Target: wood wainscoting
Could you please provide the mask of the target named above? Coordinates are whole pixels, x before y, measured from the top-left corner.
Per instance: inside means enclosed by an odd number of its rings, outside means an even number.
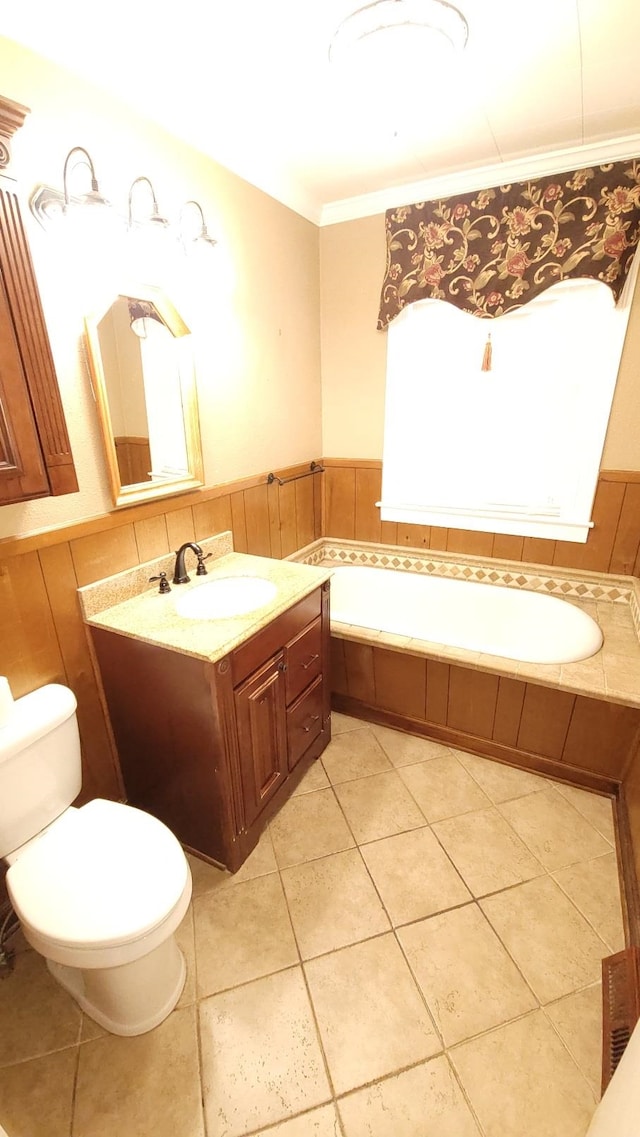
[[[640,575],[640,471],[601,471],[596,492],[592,514],[594,526],[585,545],[565,542],[428,526],[408,525],[380,521],[380,510],[374,504],[380,500],[382,463],[378,460],[322,459],[325,467],[324,485],[323,536],[476,555],[489,558],[527,562],[623,575]]]

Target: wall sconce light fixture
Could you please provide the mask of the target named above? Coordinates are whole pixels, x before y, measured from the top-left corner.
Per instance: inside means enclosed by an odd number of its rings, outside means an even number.
[[[111,207],[113,217],[123,221],[100,191],[92,159],[84,147],[76,146],[69,151],[64,162],[62,190],[46,185],[37,186],[31,196],[29,203],[31,211],[42,227],[46,229],[68,211],[70,207],[96,206]],[[160,213],[154,187],[147,176],[138,176],[129,188],[127,203],[127,221],[129,230],[150,227],[147,231],[159,232],[172,228],[170,221]],[[175,233],[186,254],[200,246],[214,247],[218,242],[208,232],[202,207],[196,200],[188,200],[181,209]],[[70,182],[76,168],[81,165],[88,167],[91,183],[91,189],[81,195],[70,191]],[[150,198],[150,207],[145,215],[140,215],[133,203],[138,200],[143,184]]]
[[[145,176],[139,176],[133,182],[129,190],[128,199],[128,225],[130,229],[136,224],[140,224],[144,225],[151,224],[166,228],[169,226],[169,220],[160,214],[155,192],[152,184],[149,178]],[[133,203],[135,186],[146,185],[151,196],[151,212],[142,217],[134,217]]]
[[[68,210],[71,204],[85,206],[91,206],[110,207],[110,204],[100,191],[98,184],[92,159],[84,147],[77,146],[71,149],[67,155],[63,169],[63,179],[64,211]],[[91,187],[90,191],[80,196],[75,195],[72,199],[69,194],[69,176],[72,170],[79,166],[87,166],[90,172],[91,182]],[[72,165],[72,161],[77,155],[81,156]]]
[[[196,200],[190,200],[185,203],[181,209],[179,218],[180,240],[186,253],[198,243],[214,247],[218,242],[208,232],[202,208]],[[196,224],[191,226],[184,220],[196,211]]]
[[[46,185],[38,185],[32,194],[29,202],[32,213],[44,228],[50,223],[69,211],[70,207],[96,206],[110,208],[110,203],[100,191],[93,162],[87,150],[77,145],[69,151],[65,159],[63,169],[63,190]],[[89,191],[82,194],[70,192],[69,184],[75,171],[80,166],[88,167],[92,186]]]

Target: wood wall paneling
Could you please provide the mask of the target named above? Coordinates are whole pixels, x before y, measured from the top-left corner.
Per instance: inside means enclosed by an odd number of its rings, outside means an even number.
[[[82,759],[83,765],[81,801],[87,801],[94,797],[119,798],[125,796],[111,734],[96,682],[93,662],[76,592],[76,582],[69,544],[43,549],[39,555],[48,598],[65,670],[65,681],[76,694],[78,723],[82,740]]]
[[[11,557],[0,563],[0,617],[1,671],[8,679],[15,699],[46,683],[65,681],[65,670],[39,557],[35,551],[21,556]]]
[[[526,689],[526,684],[501,675],[499,681],[498,692],[493,729],[493,737],[498,741],[506,745],[516,747]]]
[[[488,738],[492,738],[498,692],[499,677],[486,672],[476,671],[455,666],[451,668],[447,725],[458,730]]]
[[[347,693],[351,697],[370,704],[375,703],[375,685],[373,665],[373,650],[370,646],[344,640],[344,655],[347,678]]]
[[[576,696],[562,691],[553,691],[554,698],[550,698],[549,693],[551,689],[527,683],[518,734],[517,745],[521,749],[559,760],[562,755]]]
[[[597,485],[593,508],[593,527],[585,544],[559,541],[407,524],[377,523],[375,505],[380,495],[381,461],[323,458],[325,468],[323,514],[323,535],[417,548],[430,548],[444,552],[469,554],[502,560],[508,560],[601,572],[640,575],[640,473],[633,471],[602,471]]]
[[[376,648],[373,657],[375,696],[375,704],[388,710],[413,718],[425,719],[426,714],[426,691],[427,679],[426,660],[419,657]]]
[[[268,487],[266,483],[244,491],[245,522],[246,532],[246,549],[249,553],[267,557],[271,555],[271,535],[269,518]]]
[[[449,686],[451,669],[449,665],[438,661],[427,660],[426,719],[435,723],[446,724],[448,715],[449,691]]]
[[[330,683],[331,691],[348,696],[348,685],[344,646],[346,641],[331,635],[330,646],[330,665],[331,669],[330,678]]]
[[[561,759],[571,765],[580,766],[619,779],[637,739],[640,722],[640,712],[634,708],[604,702],[577,695]]]
[[[117,529],[80,538],[70,542],[71,553],[78,588],[132,567],[140,563],[133,524],[123,524]]]

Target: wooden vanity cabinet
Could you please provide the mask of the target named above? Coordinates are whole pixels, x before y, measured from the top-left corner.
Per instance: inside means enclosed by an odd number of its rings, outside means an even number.
[[[330,740],[329,621],[329,582],[324,583],[215,664],[96,627],[90,628],[121,765],[128,801],[162,819],[188,849],[236,871],[257,842],[264,827]]]

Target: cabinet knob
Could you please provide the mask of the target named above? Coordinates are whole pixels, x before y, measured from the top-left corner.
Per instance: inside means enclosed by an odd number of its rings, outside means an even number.
[[[287,665],[284,661],[280,661],[277,665],[277,670],[278,670],[283,673],[287,671]]]

